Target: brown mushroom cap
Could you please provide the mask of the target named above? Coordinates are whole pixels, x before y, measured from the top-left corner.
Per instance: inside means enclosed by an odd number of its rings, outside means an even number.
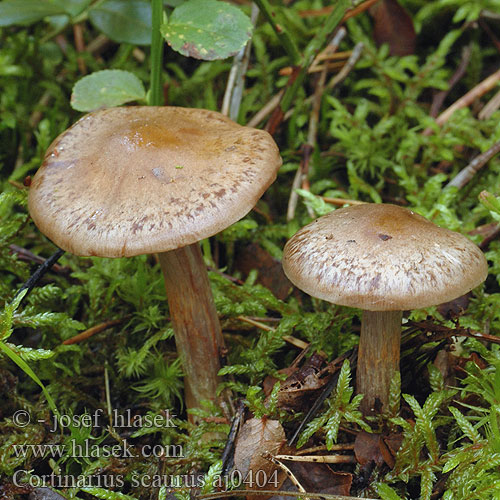
[[[221,231],[248,213],[275,178],[281,163],[278,149],[270,135],[266,132],[238,125],[219,113],[206,110],[171,107],[123,107],[103,110],[86,115],[56,139],[47,151],[44,162],[34,177],[29,191],[29,211],[37,227],[61,248],[81,256],[121,257],[170,250],[188,245]]]
[[[487,275],[487,262],[481,250],[463,235],[437,226],[410,210],[390,204],[364,204],[336,210],[314,221],[297,232],[286,244],[283,259],[283,265],[286,275],[297,287],[313,296],[337,304],[375,311],[406,310],[425,307],[449,301],[470,291],[484,281]]]

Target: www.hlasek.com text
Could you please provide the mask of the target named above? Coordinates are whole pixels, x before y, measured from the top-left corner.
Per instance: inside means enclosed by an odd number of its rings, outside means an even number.
[[[43,458],[48,456],[55,459],[63,457],[82,458],[130,458],[145,457],[167,458],[171,457],[180,458],[184,457],[183,447],[180,445],[165,445],[159,444],[151,445],[147,444],[136,448],[124,439],[121,443],[112,445],[108,444],[97,444],[88,439],[78,444],[73,438],[68,444],[34,444],[12,445],[16,457],[25,457]]]

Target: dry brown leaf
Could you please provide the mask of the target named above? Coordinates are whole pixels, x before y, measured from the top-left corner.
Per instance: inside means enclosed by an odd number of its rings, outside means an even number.
[[[471,294],[470,292],[466,294],[456,298],[451,301],[438,305],[437,309],[440,314],[447,319],[451,319],[456,318],[462,315],[467,309],[470,301]]]
[[[299,368],[295,364],[285,369],[288,376],[286,380],[281,382],[278,396],[277,407],[281,409],[299,411],[307,410],[311,400],[315,399],[328,381],[329,371],[324,369],[325,365],[325,358],[316,352]],[[271,381],[266,385],[269,387]],[[294,370],[290,371],[291,367]]]
[[[262,456],[267,452],[274,456],[286,447],[286,437],[281,423],[275,420],[251,418],[244,423],[237,437],[235,447],[233,477],[235,473],[242,478],[246,489],[261,489],[272,490],[280,487],[286,476],[271,462]],[[261,497],[251,496],[253,500]]]
[[[374,29],[374,37],[375,41],[379,46],[385,43],[389,45],[391,55],[400,56],[413,54],[415,50],[416,35],[412,20],[410,16],[403,7],[402,8],[396,0],[382,0],[373,6],[370,10],[375,22]]]
[[[377,465],[382,465],[385,461],[381,451],[380,444],[382,440],[382,436],[379,434],[369,433],[361,430],[357,435],[355,440],[354,451],[357,460],[362,466],[372,461]]]
[[[326,464],[315,463],[311,462],[300,462],[286,461],[286,465],[306,492],[348,496],[351,488],[353,477],[352,473],[334,471],[331,467]],[[296,486],[288,478],[283,485],[283,490],[290,491],[297,491]],[[287,500],[290,498],[277,494],[268,500]]]
[[[387,446],[391,453],[393,457],[395,457],[401,445],[403,440],[403,436],[402,433],[399,433],[393,432],[383,438],[384,442]]]
[[[354,451],[358,462],[363,466],[370,462],[374,462],[378,466],[385,464],[392,468],[395,466],[395,456],[402,442],[402,435],[399,433],[393,433],[385,435],[360,431],[355,440]]]

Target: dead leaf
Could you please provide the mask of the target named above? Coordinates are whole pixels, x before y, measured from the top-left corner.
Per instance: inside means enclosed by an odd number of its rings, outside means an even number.
[[[374,39],[378,46],[387,43],[390,49],[390,54],[396,56],[401,56],[413,54],[415,50],[416,35],[412,19],[406,10],[400,6],[397,0],[382,0],[369,9],[374,19]]]
[[[286,476],[271,462],[262,457],[267,452],[274,456],[286,448],[286,439],[284,431],[279,421],[262,418],[263,419],[251,418],[244,423],[237,437],[235,445],[233,476],[241,477],[245,489],[263,489],[270,490],[279,489]],[[253,500],[257,498],[268,498],[268,496],[257,497],[252,495]]]
[[[288,375],[287,379],[281,383],[278,395],[277,407],[281,409],[300,411],[305,409],[311,400],[317,397],[317,396],[329,379],[330,371],[329,367],[325,367],[325,358],[321,355],[316,353],[309,357],[301,367],[295,362],[289,367],[281,371]],[[270,394],[269,387],[272,389],[272,385],[273,380],[268,380],[266,386]]]
[[[364,431],[360,431],[356,437],[354,447],[354,452],[357,460],[361,465],[365,465],[372,461],[378,466],[382,465],[385,461],[381,451],[380,444],[382,441],[382,437],[380,434],[370,433]]]
[[[315,463],[311,462],[302,462],[286,461],[286,465],[291,471],[295,477],[307,492],[348,496],[350,492],[353,476],[351,473],[334,471],[328,464]],[[285,482],[284,489],[293,491],[296,488],[290,485],[289,489]]]
[[[403,440],[403,436],[402,433],[398,432],[393,432],[383,437],[384,442],[387,446],[391,453],[393,457],[395,457],[401,445]]]
[[[386,464],[392,469],[395,464],[395,456],[402,442],[402,437],[401,433],[393,433],[385,435],[360,431],[357,435],[355,441],[354,450],[357,461],[363,466],[372,462],[379,466]]]
[[[458,317],[462,315],[466,310],[470,302],[471,292],[454,299],[451,301],[438,305],[437,308],[438,312],[446,319],[453,319]]]

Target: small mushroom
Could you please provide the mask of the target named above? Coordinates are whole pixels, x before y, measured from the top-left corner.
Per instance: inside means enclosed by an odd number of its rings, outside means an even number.
[[[122,107],[102,110],[86,115],[58,137],[48,149],[43,163],[33,179],[29,194],[29,212],[39,229],[62,249],[81,256],[124,257],[157,252],[163,270],[176,343],[185,375],[186,404],[188,408],[198,407],[203,399],[215,400],[220,351],[223,340],[205,265],[197,242],[221,231],[247,214],[274,179],[281,164],[278,148],[268,133],[236,124],[221,114],[207,110],[172,107]]]
[[[314,221],[297,232],[287,243],[284,250],[283,265],[286,275],[297,287],[311,295],[336,304],[363,309],[356,378],[357,392],[364,394],[361,409],[366,416],[387,405],[391,379],[399,366],[402,311],[434,305],[449,301],[470,291],[484,281],[487,275],[487,262],[481,250],[463,235],[437,226],[411,210],[388,204],[364,204],[336,210]]]

